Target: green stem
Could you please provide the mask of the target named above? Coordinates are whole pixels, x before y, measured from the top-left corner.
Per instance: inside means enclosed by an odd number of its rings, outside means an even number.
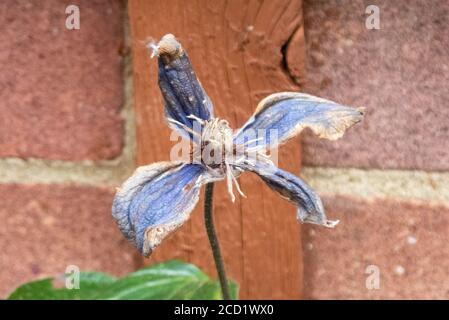
[[[231,300],[230,294],[229,287],[225,271],[223,260],[220,249],[219,244],[214,225],[213,218],[213,195],[214,183],[207,183],[206,186],[204,206],[204,211],[205,225],[210,244],[212,250],[216,268],[218,275],[224,300]]]

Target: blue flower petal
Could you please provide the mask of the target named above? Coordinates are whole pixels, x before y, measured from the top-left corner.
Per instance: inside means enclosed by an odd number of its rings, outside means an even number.
[[[305,223],[309,223],[321,225],[327,227],[333,227],[339,222],[327,219],[321,200],[311,187],[298,177],[275,166],[262,162],[257,162],[254,164],[246,163],[239,165],[242,169],[256,173],[258,175],[267,183],[269,187],[278,192],[281,196],[294,203],[297,207],[297,217],[300,222]]]
[[[164,238],[183,224],[189,217],[198,200],[200,189],[203,181],[204,168],[200,165],[175,162],[159,162],[146,166],[139,167],[135,172],[118,190],[114,199],[112,213],[122,232],[139,250],[144,256],[148,257]]]
[[[199,119],[206,120],[213,118],[213,107],[212,103],[196,76],[193,70],[187,54],[180,44],[173,35],[167,33],[160,41],[156,47],[158,58],[158,64],[159,86],[165,102],[165,113],[167,118],[174,120],[179,124],[171,122],[170,125],[183,133],[192,137],[192,133],[188,131],[197,129],[193,124],[195,120],[188,116],[194,116]],[[190,130],[186,130],[186,126]]]
[[[307,127],[313,130],[313,132],[323,138],[334,140],[340,138],[349,127],[363,119],[363,112],[362,108],[354,108],[341,105],[334,102],[303,93],[287,92],[283,92],[270,95],[261,101],[257,107],[255,113],[247,122],[236,134],[234,138],[235,142],[239,144],[256,137],[262,140],[247,145],[250,147],[263,144],[270,148],[282,143],[300,133],[303,129]]]

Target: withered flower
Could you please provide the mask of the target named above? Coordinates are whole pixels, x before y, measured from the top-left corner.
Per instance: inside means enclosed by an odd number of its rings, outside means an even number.
[[[231,199],[234,200],[233,185],[243,195],[236,180],[243,171],[249,171],[258,175],[274,190],[297,206],[297,217],[300,222],[333,227],[339,222],[327,219],[320,198],[306,183],[296,176],[280,169],[273,164],[265,151],[283,143],[300,133],[305,128],[309,128],[320,137],[333,140],[341,137],[348,128],[362,119],[363,111],[310,95],[296,92],[284,92],[272,94],[261,101],[248,121],[234,133],[225,120],[214,117],[212,103],[195,75],[186,52],[173,35],[167,34],[156,44],[152,44],[153,53],[158,59],[159,86],[165,102],[165,114],[170,126],[189,139],[196,147],[190,161],[159,162],[140,167],[135,172],[117,191],[113,204],[113,215],[123,233],[140,251],[143,255],[148,257],[164,238],[183,224],[187,219],[198,201],[201,186],[212,181],[226,180]]]

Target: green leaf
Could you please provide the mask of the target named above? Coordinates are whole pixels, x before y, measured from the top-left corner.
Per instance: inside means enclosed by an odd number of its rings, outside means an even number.
[[[118,279],[103,273],[89,272],[81,272],[80,277],[80,289],[68,289],[54,286],[58,279],[48,278],[27,283],[18,288],[7,299],[131,299],[135,300],[146,299],[221,299],[221,291],[219,282],[211,279],[195,266],[178,261],[169,261],[169,262],[152,265],[144,268]],[[236,283],[230,282],[232,297],[236,300],[238,292],[238,287]]]
[[[98,272],[82,272],[80,275],[80,289],[66,289],[64,286],[64,279],[62,276],[57,278],[47,278],[27,283],[16,289],[8,298],[14,300],[37,300],[56,300],[93,299],[97,291],[108,285],[112,284],[116,279],[106,274]]]

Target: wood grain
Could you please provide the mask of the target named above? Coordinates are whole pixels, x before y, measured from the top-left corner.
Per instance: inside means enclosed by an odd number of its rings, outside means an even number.
[[[133,56],[133,77],[137,126],[138,161],[140,165],[168,159],[170,149],[173,144],[169,139],[170,132],[163,117],[163,106],[157,83],[156,60],[150,60],[145,44],[151,37],[156,40],[166,33],[173,33],[181,42],[188,52],[197,75],[214,103],[216,116],[227,119],[233,128],[241,126],[253,112],[259,100],[269,94],[278,91],[299,91],[298,87],[283,68],[281,48],[302,24],[301,1],[278,0],[274,1],[159,1],[129,0],[129,9]],[[235,205],[230,200],[223,183],[217,183],[215,191],[215,219],[229,276],[240,283],[240,298],[267,299],[301,298],[302,286],[302,250],[300,240],[300,228],[295,217],[295,208],[273,192],[257,177],[251,174],[245,174],[240,177],[241,187],[248,198],[237,198]],[[195,263],[211,275],[215,274],[212,257],[204,228],[201,199],[192,215],[191,220],[157,249],[150,262],[176,258]],[[292,141],[279,151],[280,167],[298,174],[300,163],[299,141]]]

